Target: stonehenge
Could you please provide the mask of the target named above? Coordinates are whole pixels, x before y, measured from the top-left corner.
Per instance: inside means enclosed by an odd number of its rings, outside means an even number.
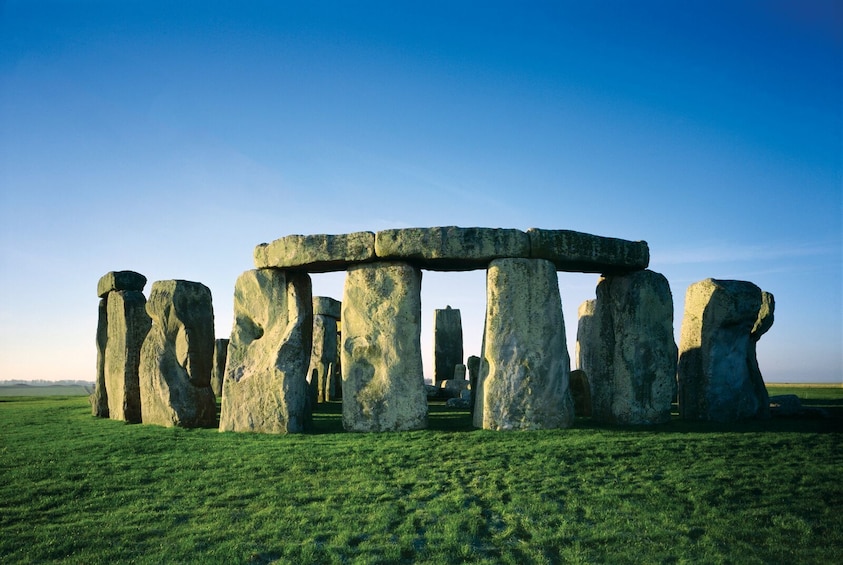
[[[254,269],[242,273],[234,285],[234,318],[230,339],[215,339],[210,291],[202,284],[175,280],[154,282],[148,303],[141,293],[147,278],[131,271],[110,271],[98,281],[97,380],[91,403],[94,416],[170,426],[215,426],[224,431],[282,434],[306,432],[315,403],[342,399],[343,429],[352,432],[386,432],[424,429],[427,425],[428,393],[442,389],[458,396],[449,406],[469,406],[475,426],[493,431],[568,428],[578,416],[618,425],[658,424],[669,420],[678,385],[680,416],[690,419],[724,421],[769,415],[769,405],[755,353],[755,343],[773,324],[774,298],[749,282],[705,280],[688,288],[680,348],[673,339],[673,300],[665,277],[649,270],[648,244],[566,230],[514,229],[445,226],[329,235],[290,235],[254,247]],[[464,359],[459,309],[434,310],[434,386],[425,386],[420,348],[422,271],[463,271],[486,269],[486,309],[481,355]],[[576,370],[572,379],[557,275],[558,271],[600,273],[595,299],[581,305],[577,330]],[[342,300],[312,296],[311,273],[346,271]],[[216,398],[220,398],[220,415],[216,421]]]

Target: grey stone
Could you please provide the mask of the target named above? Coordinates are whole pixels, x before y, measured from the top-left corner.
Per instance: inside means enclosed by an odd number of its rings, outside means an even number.
[[[475,392],[477,389],[477,381],[479,377],[481,359],[477,356],[472,355],[468,357],[466,365],[469,373],[469,382],[471,398],[470,407],[472,414],[474,413],[475,403]]]
[[[96,336],[97,364],[97,368],[94,392],[90,398],[92,409],[92,414],[97,417],[108,418],[109,414],[107,393],[105,381],[105,368],[107,337],[107,295],[100,299],[98,310],[98,322]]]
[[[333,298],[324,296],[313,296],[313,316],[325,316],[333,318],[335,320],[341,320],[341,302]]]
[[[110,291],[142,291],[147,281],[146,277],[142,274],[126,270],[128,271],[116,271],[108,272],[99,279],[97,287],[97,293],[100,298],[105,297]]]
[[[337,366],[338,340],[337,318],[314,313],[312,349],[308,377],[310,385],[314,390],[317,402],[325,402],[335,399],[337,395],[334,389],[335,381],[333,377]]]
[[[345,270],[349,265],[372,260],[375,256],[375,235],[371,232],[358,232],[349,234],[331,235],[291,235],[280,238],[270,243],[262,243],[254,249],[254,263],[257,268],[276,268],[301,269],[310,272],[324,272]]]
[[[446,401],[446,405],[450,408],[465,409],[469,408],[470,400],[459,397],[453,397],[455,398],[450,398]]]
[[[223,386],[220,431],[238,431],[272,433],[298,433],[304,431],[307,424],[307,372],[311,354],[313,325],[312,310],[312,289],[310,277],[306,273],[271,269],[245,271],[236,281],[234,299],[234,324],[230,339],[226,371]]]
[[[616,274],[645,269],[649,263],[649,245],[643,241],[634,241],[599,236],[568,230],[548,230],[532,228],[527,231],[530,241],[530,257],[551,260],[559,271],[564,271]]]
[[[211,376],[211,387],[216,397],[220,398],[222,395],[222,389],[226,364],[229,339],[221,339],[215,339],[214,348],[214,352]]]
[[[455,366],[463,363],[463,336],[460,310],[447,306],[447,309],[434,309],[434,383],[454,378]]]
[[[109,418],[136,423],[141,421],[141,395],[139,381],[142,345],[150,329],[151,321],[145,308],[146,299],[139,290],[109,291],[107,302],[107,334],[105,352],[104,380],[107,397]]]
[[[673,302],[669,284],[663,275],[647,270],[627,274],[602,277],[599,282],[591,320],[584,320],[583,335],[578,334],[578,345],[581,357],[578,365],[588,374],[591,393],[591,416],[597,421],[627,425],[640,425],[664,423],[670,420],[671,405],[676,393],[677,348],[673,336]],[[596,327],[589,330],[588,323],[593,323]]]
[[[511,257],[528,257],[530,252],[530,240],[525,232],[514,229],[481,228],[477,227],[465,228],[450,226],[442,227],[395,229],[379,231],[375,237],[375,252],[380,259],[385,259],[405,261],[421,268],[438,271],[460,271],[485,268],[492,259]]]
[[[461,363],[454,366],[453,380],[458,381],[465,381],[468,387],[468,381],[466,380],[467,372],[467,366]]]
[[[469,381],[462,379],[460,380],[452,379],[439,382],[440,396],[446,398],[458,397],[461,396],[462,391],[469,389]]]
[[[342,305],[342,340],[341,357],[343,388],[343,424],[346,430],[358,432],[396,431],[421,429],[427,427],[427,403],[420,348],[421,284],[421,271],[407,264],[396,262],[380,262],[353,266],[347,272]]]
[[[762,290],[750,282],[742,281],[707,279],[689,286],[686,295],[679,350],[680,354],[678,367],[680,415],[685,419],[727,422],[750,418],[764,418],[769,416],[769,400],[756,359],[756,339],[763,333],[760,329],[772,322],[772,295],[765,299]],[[761,312],[766,302],[767,313]]]
[[[216,419],[216,404],[210,381],[214,347],[214,321],[211,291],[202,283],[180,280],[167,280],[153,282],[146,310],[152,319],[152,326],[141,348],[140,383],[142,418],[144,423],[172,427],[213,427]]]
[[[787,417],[788,416],[796,416],[802,414],[803,412],[801,401],[797,395],[791,395],[780,395],[770,396],[769,400],[771,415]]]
[[[575,415],[579,417],[590,417],[592,413],[591,406],[591,396],[589,380],[585,371],[578,369],[570,371],[570,388],[574,406]]]
[[[573,404],[569,389],[569,357],[566,347],[564,323],[555,267],[551,262],[539,259],[499,259],[490,263],[487,275],[487,306],[480,374],[474,412],[474,425],[486,429],[502,430],[563,428],[572,425],[574,415]]]

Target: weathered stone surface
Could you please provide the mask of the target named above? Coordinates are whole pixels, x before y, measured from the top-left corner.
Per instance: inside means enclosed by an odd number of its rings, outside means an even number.
[[[579,417],[591,417],[591,400],[590,385],[585,371],[578,369],[570,371],[570,388],[574,406],[575,415]]]
[[[447,306],[447,309],[434,309],[434,382],[436,383],[453,378],[456,365],[463,363],[463,336],[460,310]]]
[[[211,387],[216,397],[222,397],[222,386],[224,377],[229,339],[215,339],[213,361],[211,375]]]
[[[337,364],[338,345],[337,318],[325,315],[314,314],[313,323],[313,342],[310,363],[308,372],[310,385],[314,388],[317,402],[326,402],[334,399],[337,395],[333,387],[335,383],[333,377]]]
[[[468,382],[466,378],[467,374],[467,366],[461,363],[456,365],[455,365],[453,377],[453,380],[460,381],[465,381],[467,387],[468,386]]]
[[[152,319],[152,326],[141,348],[140,382],[142,417],[144,423],[172,427],[210,427],[216,424],[216,404],[210,381],[214,347],[214,321],[211,291],[201,283],[179,280],[166,280],[153,282],[146,310]]]
[[[575,358],[577,369],[583,370],[587,376],[589,368],[595,367],[603,361],[599,358],[600,349],[588,345],[600,342],[600,329],[597,318],[595,317],[596,303],[596,299],[590,299],[583,302],[578,309],[578,323]]]
[[[349,265],[372,260],[375,256],[375,235],[371,232],[355,232],[355,233],[336,235],[291,235],[280,238],[270,243],[264,243],[257,246],[254,251],[254,261],[257,268],[277,268],[300,269],[310,272],[344,271]]]
[[[460,397],[463,390],[469,390],[469,381],[464,379],[459,380],[451,379],[442,381],[439,383],[440,393],[440,397],[447,398]]]
[[[146,277],[142,274],[131,271],[113,271],[106,274],[99,279],[97,287],[97,293],[100,298],[105,297],[110,291],[142,291],[147,281]]]
[[[551,262],[539,259],[499,259],[490,263],[487,274],[487,306],[480,373],[474,413],[474,426],[497,430],[566,428],[572,424],[574,416],[573,404],[569,389],[569,357],[566,347],[564,322],[555,267]]]
[[[476,392],[478,384],[477,385],[480,371],[481,359],[477,356],[473,355],[468,357],[466,365],[469,373],[470,401],[470,409],[473,415],[476,399]]]
[[[94,393],[90,397],[92,409],[92,414],[97,417],[108,418],[109,415],[107,394],[105,380],[105,367],[107,336],[107,295],[100,299],[98,311],[98,322],[96,336],[97,362],[97,368]]]
[[[530,257],[551,260],[559,271],[590,272],[608,274],[616,274],[645,269],[649,263],[649,245],[643,241],[634,241],[599,236],[568,230],[548,230],[533,228],[526,230],[530,240]]]
[[[313,316],[327,316],[337,320],[341,320],[341,302],[333,298],[324,296],[313,296]]]
[[[421,429],[427,427],[427,403],[420,348],[421,306],[421,271],[407,264],[396,262],[379,262],[351,267],[347,273],[342,304],[342,345],[341,352],[343,400],[343,424],[346,430],[360,432],[397,431]]]
[[[741,281],[707,279],[689,286],[686,294],[684,315],[681,329],[680,354],[678,367],[680,415],[685,419],[727,422],[748,418],[769,416],[769,399],[757,364],[755,344],[764,327],[772,323],[773,295],[765,299],[761,289],[749,282]],[[766,313],[761,309],[766,302]]]
[[[485,268],[491,260],[498,258],[516,257],[527,258],[530,252],[530,240],[525,232],[514,229],[481,228],[477,227],[467,228],[449,226],[445,227],[395,229],[379,231],[375,237],[375,252],[380,259],[385,259],[405,261],[421,268],[439,271],[460,271]]]
[[[627,425],[637,425],[663,423],[670,420],[671,405],[676,393],[676,375],[677,349],[673,335],[673,302],[669,284],[663,275],[647,270],[627,274],[604,277],[599,282],[591,320],[581,320],[582,335],[578,334],[578,347],[581,357],[579,363],[588,376],[591,393],[591,416],[597,421]]]
[[[139,368],[141,361],[141,347],[152,323],[145,308],[146,300],[141,291],[109,291],[107,302],[107,334],[105,350],[104,378],[108,404],[108,411],[110,419],[137,422],[141,422],[141,397],[139,381]]]
[[[220,431],[242,431],[272,433],[298,433],[304,431],[307,421],[307,371],[311,354],[313,325],[311,280],[307,274],[276,269],[258,269],[244,272],[236,282],[234,300],[234,324],[230,340],[226,372],[224,381],[220,425]]]

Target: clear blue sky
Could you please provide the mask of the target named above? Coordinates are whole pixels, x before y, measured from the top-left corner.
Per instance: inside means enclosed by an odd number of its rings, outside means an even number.
[[[293,233],[313,234],[438,225],[565,229],[650,242],[651,268],[668,276],[673,291],[677,340],[687,285],[708,277],[749,280],[776,295],[776,323],[759,344],[759,363],[767,381],[840,381],[843,373],[843,116],[843,8],[835,0],[514,2],[212,2],[7,0],[0,3],[0,378],[90,379],[95,377],[96,282],[108,270],[133,269],[154,280],[179,278],[203,282],[213,291],[218,338],[231,333],[233,282],[251,263],[254,245]],[[447,274],[425,272],[423,282],[423,356],[431,372],[433,310],[449,304],[463,313],[467,354],[479,354],[485,296],[483,272]],[[573,356],[578,304],[594,295],[596,275],[563,275],[560,279],[569,346]],[[343,275],[315,275],[314,292],[341,298]]]

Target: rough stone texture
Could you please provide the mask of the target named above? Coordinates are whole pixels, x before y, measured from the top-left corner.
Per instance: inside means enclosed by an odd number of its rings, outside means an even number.
[[[341,302],[333,298],[324,296],[313,296],[313,315],[318,316],[320,315],[330,317],[336,320],[341,320]]]
[[[108,418],[109,414],[108,405],[108,400],[105,381],[105,367],[107,336],[107,295],[100,299],[98,310],[98,320],[96,336],[97,362],[97,368],[94,393],[90,397],[92,409],[92,414],[97,417]]]
[[[222,385],[224,378],[226,364],[229,339],[216,339],[214,345],[214,351],[211,378],[211,387],[216,397],[222,397]]]
[[[772,295],[767,296],[753,283],[742,281],[707,279],[689,286],[686,294],[684,315],[681,329],[680,354],[678,367],[680,415],[686,419],[726,422],[749,418],[769,416],[769,400],[756,359],[756,341],[772,323],[774,303]]]
[[[317,403],[333,400],[337,395],[333,387],[335,383],[333,377],[337,363],[338,346],[337,319],[333,317],[324,315],[318,315],[314,313],[313,324],[313,342],[308,377],[311,387],[315,389]]]
[[[105,297],[110,291],[142,291],[147,281],[146,277],[142,274],[131,271],[112,271],[104,275],[99,279],[97,287],[97,293],[100,298]]]
[[[465,381],[468,387],[468,381],[466,380],[467,372],[467,366],[461,363],[456,365],[455,366],[453,376],[453,380],[460,381]]]
[[[463,379],[461,380],[452,379],[443,381],[439,382],[440,397],[447,398],[460,397],[462,392],[469,389],[469,381]]]
[[[434,383],[454,378],[455,366],[463,363],[463,336],[460,310],[447,306],[446,309],[434,309]]]
[[[236,282],[234,300],[234,325],[230,339],[228,359],[224,382],[220,424],[220,431],[242,431],[272,433],[298,433],[304,431],[307,424],[307,371],[311,353],[313,328],[311,279],[307,274],[276,269],[258,269],[244,272]]]
[[[372,260],[375,256],[375,235],[371,232],[357,232],[348,234],[334,235],[291,235],[280,238],[270,243],[264,243],[257,246],[254,251],[254,261],[257,268],[277,268],[300,269],[312,272],[342,271],[353,264]]]
[[[139,382],[139,366],[141,362],[141,347],[152,323],[145,308],[146,300],[141,291],[109,291],[107,302],[107,334],[105,352],[104,380],[108,403],[108,412],[111,419],[136,423],[141,421],[141,396]]]
[[[570,372],[570,389],[574,404],[575,415],[579,417],[591,417],[591,397],[589,381],[584,370],[577,369]]]
[[[342,305],[342,344],[341,353],[343,400],[343,424],[346,430],[358,432],[396,431],[421,429],[427,427],[427,403],[420,348],[421,304],[421,271],[407,264],[396,262],[379,262],[355,266],[348,270],[344,290]]]
[[[146,310],[152,319],[152,326],[141,349],[140,379],[142,418],[144,423],[172,427],[213,427],[216,419],[216,404],[210,381],[214,350],[214,321],[211,291],[201,283],[179,280],[167,280],[153,282]]]
[[[577,369],[583,370],[587,376],[589,370],[603,361],[598,358],[599,349],[591,347],[588,344],[598,343],[600,338],[600,330],[597,319],[595,317],[596,299],[584,301],[578,308],[578,323],[575,358]]]
[[[663,275],[647,270],[623,275],[610,276],[599,279],[591,320],[581,322],[585,327],[582,335],[578,335],[578,348],[581,356],[580,366],[588,376],[591,392],[591,417],[598,421],[626,425],[660,424],[670,420],[671,404],[676,394],[676,376],[677,350],[673,335],[673,299],[668,282]],[[595,327],[589,330],[588,323],[592,323]]]
[[[530,248],[530,240],[525,232],[515,229],[475,228],[449,227],[394,229],[377,232],[375,238],[375,252],[380,259],[391,259],[405,261],[421,268],[440,271],[460,271],[485,268],[492,259],[511,257],[529,258]]]
[[[468,370],[469,377],[470,397],[470,403],[469,407],[473,415],[476,399],[477,382],[479,377],[481,360],[478,356],[473,355],[468,357],[466,365]]]
[[[608,274],[616,274],[645,269],[649,263],[649,245],[643,241],[636,242],[620,239],[599,236],[568,230],[548,230],[532,228],[527,231],[530,241],[530,257],[551,260],[559,271],[590,272]]]
[[[487,303],[481,367],[474,413],[474,426],[497,430],[566,428],[572,424],[574,416],[573,403],[569,389],[569,357],[566,347],[564,322],[555,267],[551,262],[539,259],[502,259],[491,262],[487,274]]]

